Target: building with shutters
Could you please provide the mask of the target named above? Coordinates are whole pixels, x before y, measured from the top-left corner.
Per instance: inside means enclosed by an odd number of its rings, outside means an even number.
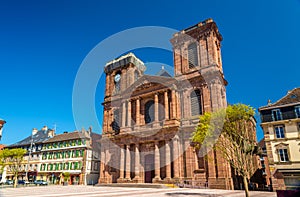
[[[101,139],[101,135],[92,132],[91,127],[87,132],[84,128],[81,131],[67,132],[55,135],[55,130],[50,129],[45,125],[41,130],[33,129],[31,135],[24,139],[5,148],[13,149],[14,148],[22,148],[27,150],[20,168],[18,179],[21,180],[26,180],[33,182],[36,180],[44,180],[49,182],[49,184],[60,184],[63,180],[63,172],[69,172],[71,176],[69,183],[72,184],[78,184],[91,185],[97,183],[99,177],[100,155],[99,157],[100,147],[99,140]],[[10,171],[8,165],[4,170],[5,178],[11,180],[13,179],[13,175]]]
[[[264,138],[271,177],[271,183],[274,190],[289,189],[300,189],[300,116],[300,88],[295,88],[287,93],[284,97],[273,103],[269,101],[267,106],[260,107],[259,110],[261,117],[261,126],[264,132]]]
[[[103,119],[103,127],[101,147],[101,162],[99,183],[191,183],[195,186],[212,188],[233,189],[233,174],[229,165],[221,156],[219,152],[213,151],[208,151],[209,160],[197,152],[191,143],[190,138],[199,120],[199,116],[205,112],[214,111],[227,106],[226,89],[227,82],[224,77],[221,56],[221,45],[222,37],[213,19],[208,19],[173,35],[170,41],[173,47],[174,69],[173,77],[163,69],[156,75],[144,75],[145,64],[132,53],[127,54],[107,63],[105,67],[106,79]]]
[[[62,134],[58,134],[44,142],[41,150],[40,161],[40,166],[37,179],[41,179],[46,180],[53,184],[61,184],[63,181],[63,172],[70,172],[70,177],[69,184],[78,184],[91,185],[97,183],[99,176],[99,170],[100,160],[99,155],[100,149],[100,145],[98,141],[101,139],[101,135],[94,133],[89,129],[88,131],[84,130],[71,132],[66,132]]]

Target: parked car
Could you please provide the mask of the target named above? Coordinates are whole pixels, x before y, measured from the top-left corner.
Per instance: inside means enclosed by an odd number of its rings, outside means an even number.
[[[29,182],[24,180],[18,180],[18,184],[26,185],[30,183]]]
[[[33,182],[35,183],[33,184],[38,185],[48,185],[48,182],[43,180],[37,180]]]
[[[5,184],[10,185],[14,184],[13,183],[13,180],[6,180]]]

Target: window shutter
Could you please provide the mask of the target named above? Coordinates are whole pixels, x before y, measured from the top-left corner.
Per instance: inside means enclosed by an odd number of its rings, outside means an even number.
[[[202,106],[201,95],[200,90],[194,90],[196,91],[192,91],[190,95],[191,107],[191,115],[193,116],[202,114]]]
[[[193,43],[189,45],[188,48],[188,56],[189,68],[193,68],[197,66],[198,66],[198,59],[197,48],[197,44],[195,43]]]

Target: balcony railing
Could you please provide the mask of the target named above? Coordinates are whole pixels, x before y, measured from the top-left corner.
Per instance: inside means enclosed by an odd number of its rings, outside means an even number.
[[[281,120],[284,120],[294,119],[297,118],[295,111],[289,111],[287,112],[282,112],[281,116],[282,118]],[[272,115],[273,114],[266,114],[268,115],[263,115],[261,116],[262,122],[267,122],[280,121],[280,120],[280,119],[275,120]]]

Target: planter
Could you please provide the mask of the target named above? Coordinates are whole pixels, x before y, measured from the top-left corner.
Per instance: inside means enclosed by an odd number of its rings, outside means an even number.
[[[63,184],[63,186],[68,186],[68,181],[64,181]]]

